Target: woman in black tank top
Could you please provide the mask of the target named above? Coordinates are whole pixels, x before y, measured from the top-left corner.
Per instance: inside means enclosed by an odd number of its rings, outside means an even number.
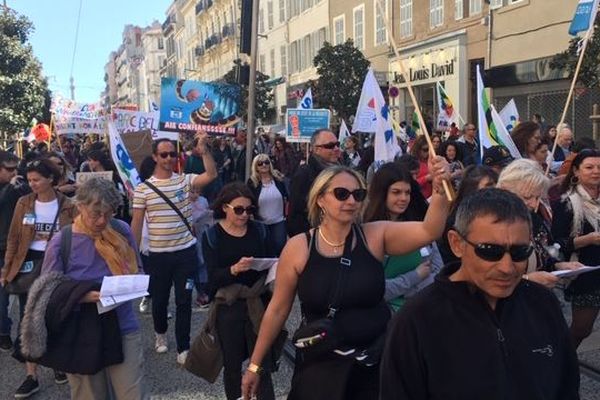
[[[297,291],[301,304],[304,320],[308,322],[323,318],[329,313],[332,291],[336,290],[342,254],[351,261],[340,289],[338,306],[333,319],[336,334],[341,338],[338,348],[314,358],[303,358],[298,350],[289,399],[296,400],[377,399],[379,394],[379,358],[390,313],[383,299],[385,284],[382,262],[384,254],[397,255],[407,253],[428,244],[441,235],[447,215],[448,203],[442,191],[442,180],[448,178],[447,163],[442,157],[436,157],[430,161],[429,169],[434,175],[433,185],[435,189],[429,209],[423,222],[401,222],[381,221],[359,225],[355,223],[360,217],[366,195],[366,185],[362,176],[353,170],[343,167],[332,167],[325,170],[317,177],[310,191],[308,201],[309,219],[314,228],[305,234],[296,235],[288,241],[280,257],[274,295],[265,313],[249,367],[242,380],[243,399],[249,399],[257,390],[261,363],[288,316]]]

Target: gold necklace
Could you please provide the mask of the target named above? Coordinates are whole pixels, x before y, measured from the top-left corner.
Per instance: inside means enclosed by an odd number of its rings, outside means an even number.
[[[344,246],[345,242],[345,241],[338,244],[330,242],[324,235],[322,232],[322,229],[319,229],[319,235],[323,240],[327,244],[331,247],[332,247],[334,254],[337,254],[338,252],[338,248]]]

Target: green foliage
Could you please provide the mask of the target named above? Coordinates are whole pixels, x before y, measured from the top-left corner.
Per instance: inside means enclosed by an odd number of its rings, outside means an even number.
[[[275,108],[271,106],[274,97],[272,87],[267,86],[265,82],[271,78],[258,70],[256,72],[256,86],[255,119],[263,122],[271,120],[275,114]],[[244,85],[241,85],[241,96],[242,104],[240,105],[241,109],[241,116],[243,120],[247,120],[248,100],[248,86]],[[236,70],[238,66],[246,65],[239,59],[234,61],[235,66],[225,75],[223,79],[226,83],[235,84],[237,85],[236,76]]]
[[[49,122],[49,117],[46,104],[50,96],[46,81],[42,76],[40,62],[35,58],[31,47],[27,42],[29,34],[33,31],[33,24],[24,16],[11,11],[0,13],[0,131],[12,134],[20,132],[30,125],[32,118],[36,118],[40,121]]]
[[[578,83],[588,88],[600,86],[600,71],[598,67],[600,60],[600,16],[595,21],[595,28],[594,33],[587,46],[579,74],[578,79]],[[554,69],[565,69],[569,73],[569,77],[573,78],[579,56],[578,51],[580,44],[581,38],[576,37],[570,40],[568,48],[563,52],[555,55],[550,63],[550,67]]]
[[[355,47],[352,40],[348,39],[344,44],[333,46],[326,41],[315,57],[313,63],[319,75],[318,81],[311,82],[314,102],[321,108],[328,108],[336,111],[341,118],[347,119],[354,114],[359,100],[363,82],[370,63],[359,49]]]

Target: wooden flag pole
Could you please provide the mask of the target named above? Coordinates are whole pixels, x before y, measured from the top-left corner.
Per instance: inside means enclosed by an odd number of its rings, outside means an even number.
[[[434,157],[436,156],[434,148],[426,126],[409,78],[404,67],[404,63],[400,57],[400,53],[393,35],[386,11],[382,5],[381,0],[376,0],[377,7],[382,17],[388,37],[391,44],[400,67],[400,72],[405,81],[408,92],[415,109],[422,132],[425,136],[429,147],[430,157]],[[450,186],[446,180],[443,180],[442,182],[448,201],[453,201],[453,193]]]
[[[594,29],[594,25],[592,21],[592,25],[587,32],[581,49],[579,57],[574,74],[570,87],[567,98],[560,121],[557,127],[559,127],[564,124],[569,107],[578,77],[588,43],[592,37]],[[558,143],[558,138],[561,132],[557,132],[554,141],[551,152],[553,161],[556,148]],[[547,166],[545,173],[545,176],[549,174],[552,163],[551,161]]]

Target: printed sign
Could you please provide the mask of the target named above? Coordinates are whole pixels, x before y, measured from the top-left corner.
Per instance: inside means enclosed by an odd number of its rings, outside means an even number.
[[[88,119],[72,118],[68,116],[62,116],[56,115],[54,122],[54,128],[57,135],[80,134],[106,134],[105,119],[106,118],[102,117],[95,119]]]
[[[143,112],[124,110],[119,109],[115,111],[113,108],[112,118],[119,133],[135,132],[148,129],[157,131],[159,123],[159,114],[154,112]]]
[[[329,129],[330,125],[330,111],[326,109],[288,109],[286,115],[286,140],[290,142],[309,142],[312,135],[318,129]]]
[[[175,132],[189,132],[194,133],[200,129],[213,134],[234,134],[237,125],[240,120],[239,114],[240,104],[240,86],[222,83],[211,83],[173,78],[162,78],[161,85],[160,130]]]
[[[88,180],[94,178],[99,178],[111,181],[113,180],[113,171],[103,171],[99,172],[80,172],[76,173],[76,184],[80,185],[84,183]]]
[[[90,120],[98,119],[104,115],[104,111],[100,103],[77,103],[73,100],[65,99],[60,96],[53,96],[51,102],[50,111],[58,117],[65,118],[76,118]]]

